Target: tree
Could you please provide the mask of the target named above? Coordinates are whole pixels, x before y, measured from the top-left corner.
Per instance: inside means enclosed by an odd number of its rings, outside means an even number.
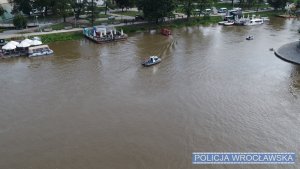
[[[6,12],[2,6],[0,4],[0,16],[4,15],[5,11]]]
[[[278,8],[284,9],[284,8],[286,4],[287,0],[268,0],[268,2],[275,10],[280,9]]]
[[[196,1],[194,0],[180,0],[180,1],[183,5],[183,7],[184,11],[187,16],[187,20],[189,20],[190,16],[191,16],[192,12],[195,8],[196,7],[192,4]]]
[[[91,1],[90,0],[87,4],[87,11],[89,11],[89,16],[88,16],[91,20],[92,25],[94,26],[95,16],[94,17],[96,8],[96,2],[95,4],[94,0]]]
[[[133,0],[115,0],[116,3],[118,7],[122,9],[122,12],[124,8],[133,7],[135,3],[135,1]]]
[[[26,19],[23,15],[19,14],[15,15],[15,16],[13,20],[13,23],[16,28],[19,29],[26,28],[27,24],[27,20]]]
[[[72,0],[61,0],[57,1],[54,7],[55,9],[56,7],[56,13],[62,17],[63,17],[63,21],[66,22],[66,18],[72,9],[71,6]]]
[[[173,0],[138,0],[137,3],[139,9],[142,10],[143,10],[145,18],[149,20],[155,20],[157,24],[159,20],[160,19],[168,16],[171,14],[175,7],[175,4]]]
[[[87,0],[79,0],[81,1],[76,0],[72,0],[72,2],[71,6],[73,9],[73,11],[75,14],[76,19],[79,19],[79,17],[84,11],[87,5]]]
[[[51,9],[53,9],[57,1],[53,0],[35,0],[33,3],[33,8],[38,9],[40,11],[44,11],[44,15],[47,15],[48,14],[48,10]]]
[[[200,11],[203,11],[208,8],[211,8],[213,3],[213,0],[198,0],[198,4],[197,2],[198,6],[198,9],[199,7]]]
[[[13,8],[12,13],[17,14],[15,13],[24,12],[22,13],[27,14],[29,15],[32,10],[32,2],[28,0],[9,0],[9,3],[12,4]]]

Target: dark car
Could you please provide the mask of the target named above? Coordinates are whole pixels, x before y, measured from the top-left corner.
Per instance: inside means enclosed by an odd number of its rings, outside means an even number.
[[[6,44],[5,39],[0,39],[0,46],[4,46]]]
[[[144,17],[140,15],[136,15],[135,18],[135,20],[139,21],[140,19],[141,21],[144,20]]]

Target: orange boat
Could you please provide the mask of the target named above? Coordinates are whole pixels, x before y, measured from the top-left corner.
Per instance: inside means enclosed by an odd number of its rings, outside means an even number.
[[[162,29],[161,30],[161,34],[167,36],[171,35],[171,30],[164,28]]]

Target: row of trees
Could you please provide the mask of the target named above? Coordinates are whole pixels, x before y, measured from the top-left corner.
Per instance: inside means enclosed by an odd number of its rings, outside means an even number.
[[[158,22],[161,18],[172,15],[172,12],[176,9],[180,8],[182,12],[186,13],[188,20],[195,10],[195,8],[199,12],[211,7],[218,0],[105,0],[106,8],[107,9],[108,4],[114,4],[123,10],[130,7],[136,6],[143,11],[145,18],[149,20],[155,20]],[[30,0],[9,0],[10,3],[13,4],[13,13],[18,13],[22,12],[25,14],[29,14],[34,9],[44,12],[44,15],[47,15],[49,10],[54,14],[62,16],[65,19],[70,13],[74,13],[77,19],[84,11],[94,11],[95,7],[94,0]],[[279,8],[283,8],[288,0],[268,0],[271,5],[276,9]],[[255,6],[255,4],[259,4],[263,3],[263,0],[240,0],[239,5],[247,4],[249,8],[249,6]],[[295,1],[300,1],[298,0],[292,0]]]

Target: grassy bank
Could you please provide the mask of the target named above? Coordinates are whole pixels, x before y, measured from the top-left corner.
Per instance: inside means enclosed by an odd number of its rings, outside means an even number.
[[[142,12],[134,11],[125,11],[121,12],[123,11],[119,11],[117,12],[113,12],[113,13],[121,15],[130,16],[136,17],[134,16],[138,15],[142,15],[143,13]]]
[[[167,22],[159,23],[160,24],[153,23],[137,24],[139,25],[133,24],[134,25],[130,24],[123,26],[117,28],[120,29],[118,30],[123,29],[125,33],[129,33],[138,32],[148,31],[152,29],[171,28],[179,28],[187,26],[207,25],[214,24],[215,24],[222,20],[222,16],[211,16],[207,17],[193,17],[188,20],[184,18],[185,19],[180,19],[172,20]],[[83,38],[81,31],[80,32],[64,33],[50,34],[44,35],[40,35],[41,38],[44,44],[60,41],[78,40]],[[270,16],[268,17],[275,16],[281,14],[281,11],[269,11],[267,12],[263,12],[249,13],[249,15],[253,14],[263,16]],[[57,24],[52,26],[53,29],[60,29],[67,25],[61,24]],[[18,40],[18,38],[13,38],[10,40]],[[101,24],[99,23],[95,23],[99,25]],[[19,38],[20,40],[25,38]],[[246,13],[245,16],[247,15]],[[113,21],[116,22],[118,21]]]
[[[76,40],[82,39],[83,37],[81,32],[74,32],[70,33],[65,33],[51,34],[38,36],[41,37],[43,43],[45,43],[45,44],[59,41],[63,41]]]
[[[178,28],[186,26],[206,25],[213,24],[218,22],[223,19],[222,18],[218,16],[212,16],[208,17],[202,17],[190,18],[189,22],[185,19],[175,20],[169,22],[165,22],[160,24],[151,23],[135,25],[128,25],[117,28],[119,29],[123,29],[125,33],[131,33],[141,31],[147,31],[151,29],[159,29],[163,27],[174,28]],[[62,33],[52,34],[42,35],[38,36],[41,37],[43,43],[47,44],[50,43],[60,41],[79,40],[83,38],[83,36],[81,32],[74,32],[70,33]],[[25,38],[20,38],[23,39]]]
[[[265,11],[267,12],[263,12],[249,13],[249,14],[250,15],[254,14],[258,16],[259,15],[265,17],[269,17],[276,16],[280,15],[284,13],[283,11]],[[248,14],[244,14],[246,15],[244,16],[248,15]]]
[[[173,28],[178,28],[186,26],[206,25],[214,24],[217,23],[223,19],[219,16],[212,16],[208,17],[200,17],[190,18],[188,22],[187,19],[179,19],[159,24],[151,23],[136,25],[130,25],[119,27],[124,30],[125,33],[130,33],[142,31],[146,31],[152,29],[159,29],[164,27]]]

